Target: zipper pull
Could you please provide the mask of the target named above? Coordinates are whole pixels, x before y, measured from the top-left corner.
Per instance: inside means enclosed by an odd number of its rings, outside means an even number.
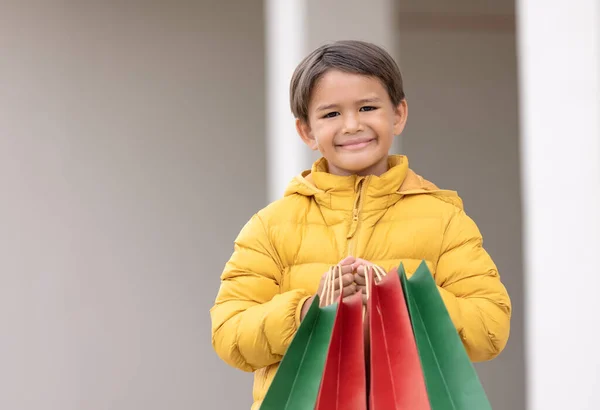
[[[356,231],[358,224],[358,217],[359,215],[358,208],[354,208],[353,210],[353,214],[352,221],[347,237],[347,239],[351,239],[354,235]]]

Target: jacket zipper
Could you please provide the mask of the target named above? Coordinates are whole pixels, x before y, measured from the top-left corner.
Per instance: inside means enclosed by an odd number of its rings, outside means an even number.
[[[349,231],[347,235],[348,243],[347,247],[348,251],[348,256],[353,256],[357,257],[357,255],[354,255],[355,251],[354,247],[356,242],[355,239],[357,235],[358,230],[360,213],[362,206],[362,201],[366,187],[365,178],[364,178],[359,181],[356,189],[357,193],[354,203],[352,214],[352,219]]]

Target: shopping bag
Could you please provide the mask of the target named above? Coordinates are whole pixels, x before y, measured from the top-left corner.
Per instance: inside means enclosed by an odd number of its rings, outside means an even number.
[[[399,266],[398,271],[408,306],[432,410],[491,410],[491,407],[474,367],[467,354],[461,339],[453,324],[431,273],[423,261],[411,278],[407,279],[403,265]]]
[[[364,350],[362,294],[358,293],[343,301],[340,295],[337,304],[337,310],[330,343],[322,378],[317,402],[315,410],[367,410],[366,383],[366,374]],[[335,272],[333,280],[341,280],[341,266]],[[329,303],[333,303],[333,286],[329,286]]]
[[[368,292],[368,306],[370,341],[370,410],[431,410],[422,370],[409,315],[399,277],[396,271],[388,275],[380,267],[374,266],[367,273]],[[374,280],[378,275],[379,284]]]
[[[321,306],[323,295],[317,295],[311,304],[281,362],[274,378],[261,405],[260,410],[313,410],[316,402],[330,341],[337,308],[337,304],[331,304],[327,306]]]

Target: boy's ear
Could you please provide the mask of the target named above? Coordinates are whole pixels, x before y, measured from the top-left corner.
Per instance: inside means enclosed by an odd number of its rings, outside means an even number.
[[[296,119],[296,128],[299,135],[306,145],[312,150],[318,150],[318,144],[314,136],[308,123],[300,119]]]
[[[395,108],[394,121],[393,128],[395,137],[396,136],[400,135],[403,131],[406,124],[408,113],[408,108],[406,99],[403,99]]]

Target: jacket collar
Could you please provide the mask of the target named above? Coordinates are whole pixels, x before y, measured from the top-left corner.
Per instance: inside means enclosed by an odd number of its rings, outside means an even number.
[[[413,172],[409,167],[408,157],[401,155],[392,155],[388,157],[389,170],[380,176],[371,175],[365,176],[352,175],[348,176],[340,176],[327,173],[328,168],[326,158],[321,158],[314,163],[311,169],[303,172],[292,180],[286,190],[285,195],[300,194],[306,196],[313,196],[319,205],[332,209],[345,210],[352,210],[356,205],[356,198],[359,192],[361,193],[362,210],[386,209],[405,196],[423,194],[431,194],[462,209],[462,202],[455,191],[441,190],[435,185]]]

